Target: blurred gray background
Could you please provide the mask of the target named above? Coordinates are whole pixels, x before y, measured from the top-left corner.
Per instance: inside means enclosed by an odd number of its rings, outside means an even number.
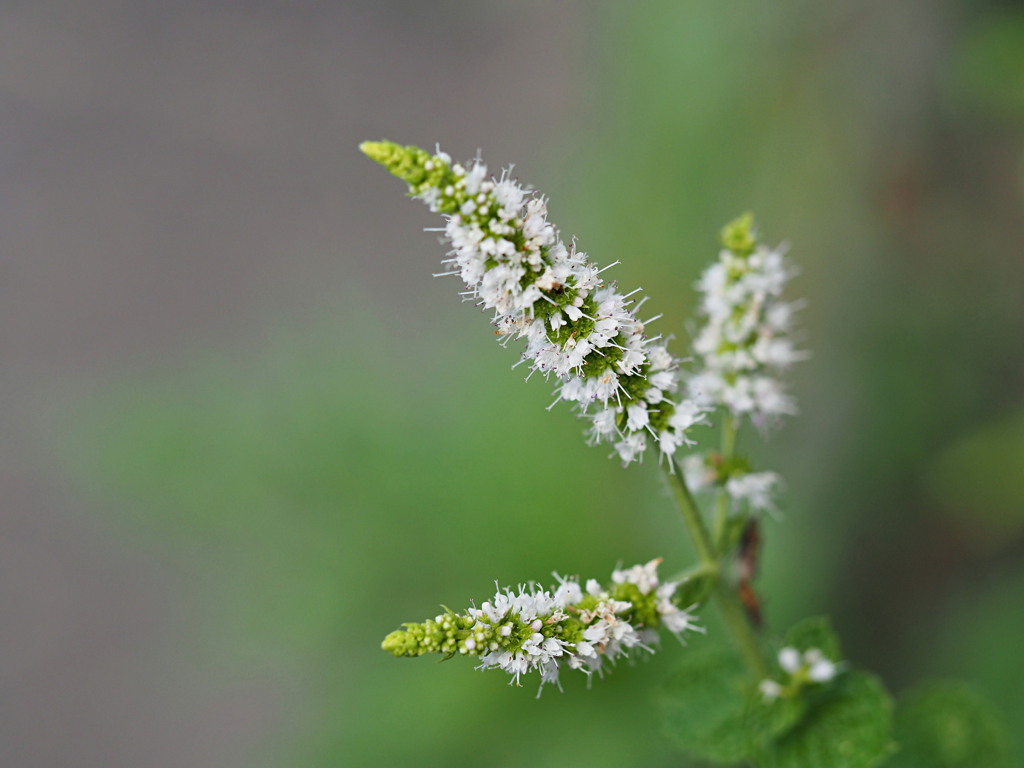
[[[795,374],[803,415],[766,446],[748,436],[756,460],[788,477],[784,520],[769,525],[763,589],[774,629],[811,612],[832,613],[854,661],[880,671],[896,693],[925,674],[973,678],[1012,718],[1024,716],[1019,649],[1024,613],[1024,11],[1015,3],[737,3],[236,2],[0,2],[0,416],[6,438],[0,445],[0,763],[13,766],[392,765],[408,758],[452,764],[680,764],[650,718],[649,694],[678,648],[587,690],[580,684],[540,700],[462,665],[388,659],[376,646],[395,625],[485,596],[491,583],[541,579],[553,569],[602,576],[616,563],[664,555],[674,569],[689,562],[681,532],[651,466],[627,473],[584,445],[569,413],[545,413],[547,388],[506,372],[517,356],[495,347],[486,321],[455,299],[456,285],[431,278],[441,256],[429,214],[356,150],[360,140],[386,138],[483,158],[551,194],[551,217],[601,264],[621,259],[615,278],[647,289],[682,351],[695,281],[725,220],[753,207],[768,241],[791,240],[812,359]]]

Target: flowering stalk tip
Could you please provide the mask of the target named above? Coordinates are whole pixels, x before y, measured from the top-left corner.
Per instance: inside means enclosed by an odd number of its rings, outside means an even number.
[[[722,247],[740,256],[745,257],[753,253],[757,245],[753,213],[747,212],[729,223],[722,229],[721,234]]]
[[[440,151],[432,155],[420,148],[383,141],[362,143],[363,152],[409,184],[410,193],[446,218],[445,235],[452,248],[447,257],[448,274],[460,276],[466,287],[463,297],[492,312],[496,333],[505,344],[514,339],[526,340],[526,349],[521,359],[531,370],[556,379],[555,402],[566,399],[591,420],[590,437],[595,442],[611,442],[624,464],[640,459],[651,441],[669,458],[687,440],[687,429],[703,420],[702,408],[679,392],[678,360],[671,356],[660,336],[651,337],[636,312],[643,302],[605,282],[601,272],[572,242],[565,244],[547,218],[546,200],[503,173],[500,178],[488,177],[487,167],[478,160],[462,166]]]
[[[806,354],[796,349],[791,336],[794,315],[799,305],[782,301],[781,297],[786,283],[795,273],[785,260],[783,248],[771,249],[759,242],[752,214],[748,213],[731,222],[722,231],[723,248],[717,261],[704,272],[697,286],[703,295],[699,311],[707,319],[693,342],[698,371],[688,379],[690,395],[707,408],[724,407],[736,418],[749,417],[757,426],[768,426],[797,411],[781,380],[781,373],[794,362],[804,359]]]
[[[546,590],[533,585],[501,590],[490,600],[463,613],[447,612],[420,623],[408,623],[385,638],[381,648],[397,657],[416,657],[431,653],[478,657],[480,669],[502,669],[513,677],[511,683],[518,684],[523,674],[539,670],[542,684],[557,683],[560,668],[602,673],[605,662],[628,655],[636,649],[652,652],[660,627],[679,637],[688,630],[702,631],[691,611],[695,606],[679,607],[675,595],[681,581],[660,582],[657,572],[660,558],[641,565],[613,572],[611,584],[606,586],[591,578],[583,586],[577,578],[555,576],[559,584]]]

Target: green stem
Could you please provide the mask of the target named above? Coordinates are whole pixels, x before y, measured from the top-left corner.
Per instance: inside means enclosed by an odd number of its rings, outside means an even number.
[[[767,678],[769,673],[754,632],[741,606],[725,584],[718,578],[713,594],[726,626],[739,650],[756,676],[761,679]],[[719,556],[710,538],[699,510],[680,470],[670,458],[666,474],[702,564],[706,568],[717,575],[720,569]]]
[[[722,425],[722,444],[721,449],[723,457],[731,460],[734,456],[737,437],[737,431],[735,418],[730,411],[724,410]]]
[[[676,465],[673,459],[669,458],[667,476],[702,564],[717,574],[719,565],[717,552],[710,538],[694,499],[682,475],[681,469]]]
[[[725,533],[728,519],[729,507],[729,496],[723,487],[717,493],[714,521],[714,540],[716,551],[721,552],[725,545]],[[723,463],[730,466],[734,458],[737,432],[734,416],[726,409],[723,413],[720,456]]]
[[[768,678],[770,673],[761,651],[759,644],[743,608],[735,597],[720,580],[716,585],[714,593],[719,609],[736,645],[745,659],[752,672],[761,680]]]

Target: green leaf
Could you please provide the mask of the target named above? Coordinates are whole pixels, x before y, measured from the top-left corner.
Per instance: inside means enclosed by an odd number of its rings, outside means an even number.
[[[717,580],[717,574],[702,570],[698,570],[686,576],[675,592],[675,597],[679,605],[685,609],[694,605],[702,605],[708,600]]]
[[[726,765],[748,760],[798,721],[804,709],[804,703],[796,699],[785,699],[766,703],[757,688],[758,681],[747,670],[743,662],[730,648],[713,647],[695,648],[662,687],[659,693],[658,702],[666,735],[682,750],[697,758]]]
[[[901,700],[896,710],[895,733],[900,750],[885,768],[1008,768],[1014,764],[1009,735],[999,712],[982,696],[967,684],[950,681],[936,681],[921,685]]]
[[[784,646],[793,647],[800,651],[804,651],[814,648],[821,650],[827,658],[833,661],[838,661],[842,660],[838,638],[828,618],[823,616],[805,619],[792,627],[786,634],[783,642]]]
[[[748,516],[744,514],[729,516],[723,531],[721,540],[718,544],[720,552],[725,553],[732,552],[738,544],[748,521]]]
[[[767,748],[756,760],[759,768],[872,768],[880,764],[894,749],[891,738],[892,720],[892,701],[877,677],[860,671],[850,671],[841,675],[835,683],[808,696],[809,711],[800,723]],[[814,647],[822,647],[816,639]]]

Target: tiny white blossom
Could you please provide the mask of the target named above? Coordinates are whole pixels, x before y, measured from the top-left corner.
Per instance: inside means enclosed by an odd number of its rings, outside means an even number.
[[[802,653],[796,648],[788,646],[780,649],[777,657],[780,668],[787,674],[787,680],[783,683],[773,680],[765,680],[760,683],[760,689],[765,701],[769,702],[784,695],[788,696],[796,694],[808,685],[829,683],[837,675],[843,665],[828,659],[819,648],[810,648]]]
[[[684,479],[689,489],[696,493],[708,488],[715,482],[715,472],[709,467],[705,455],[694,453],[686,456],[681,463]]]
[[[660,557],[642,565],[638,565],[626,570],[615,570],[612,574],[613,584],[631,583],[636,586],[642,594],[647,594],[656,589],[659,584],[657,568],[662,561]]]
[[[802,661],[800,653],[796,648],[790,647],[783,647],[778,654],[778,661],[781,668],[789,674],[795,674],[802,667]]]
[[[649,422],[649,414],[644,404],[635,404],[627,407],[627,429],[638,432],[647,426]]]
[[[780,482],[778,473],[767,471],[766,472],[748,473],[732,477],[725,484],[726,491],[735,502],[746,502],[752,509],[761,511],[774,509],[773,496]]]
[[[759,685],[759,689],[766,701],[772,701],[779,698],[784,688],[777,682],[769,679],[765,679]]]
[[[825,657],[819,649],[809,649],[804,655],[805,664],[809,664],[808,675],[812,681],[822,683],[827,682],[833,679],[837,672],[837,665]]]

